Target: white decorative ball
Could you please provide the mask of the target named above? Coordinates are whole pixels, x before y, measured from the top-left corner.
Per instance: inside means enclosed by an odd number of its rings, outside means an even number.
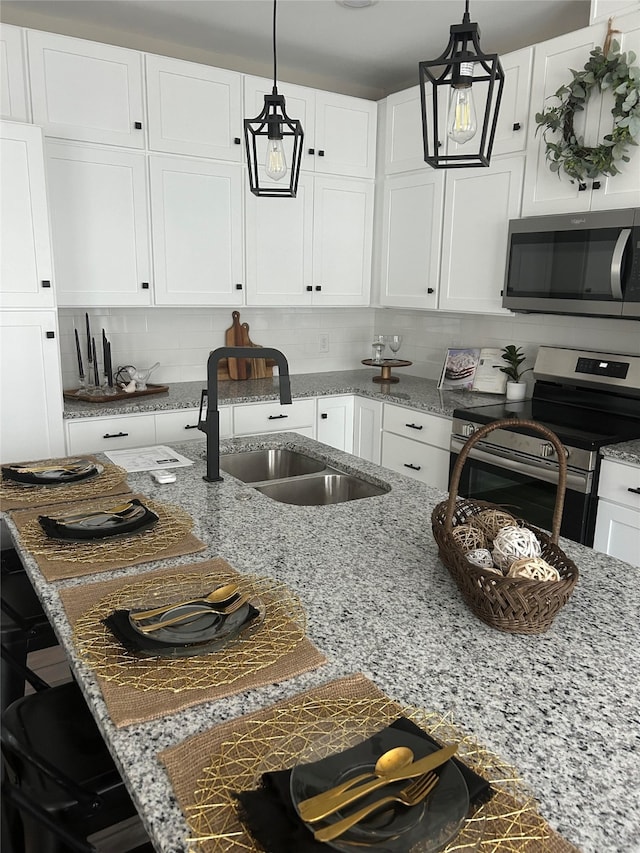
[[[506,572],[514,561],[523,558],[541,557],[541,545],[534,533],[527,528],[510,525],[503,528],[497,533],[493,542],[493,549],[492,554],[494,563]]]
[[[493,568],[493,560],[490,551],[485,548],[480,548],[469,552],[465,556],[466,560],[473,565],[483,568]]]
[[[552,566],[543,559],[539,557],[533,557],[516,560],[509,569],[508,576],[543,581],[559,581],[560,577],[559,572]]]

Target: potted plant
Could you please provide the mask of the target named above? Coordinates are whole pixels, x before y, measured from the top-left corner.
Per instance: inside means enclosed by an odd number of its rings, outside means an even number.
[[[508,364],[499,368],[508,378],[506,386],[506,399],[509,401],[520,401],[524,399],[526,394],[526,382],[522,381],[522,376],[533,369],[520,370],[520,366],[526,361],[526,356],[522,353],[521,348],[514,345],[508,345],[503,347],[501,357]]]

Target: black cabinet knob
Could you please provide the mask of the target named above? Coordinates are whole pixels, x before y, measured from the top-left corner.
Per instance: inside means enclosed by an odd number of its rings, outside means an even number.
[[[237,291],[238,290],[242,290],[243,288],[243,287],[242,283],[236,283],[235,287]]]
[[[234,140],[234,144],[239,145],[241,144],[241,138],[239,137],[235,137]]]
[[[55,337],[55,332],[53,331],[47,331],[46,334],[46,338],[49,339],[54,339]]]
[[[323,150],[319,150],[318,152],[318,156],[323,157],[325,156],[325,151]]]
[[[321,413],[321,419],[326,419],[328,418],[328,414],[326,413]]]
[[[148,282],[142,282],[141,286],[143,290],[144,289],[147,290],[151,287],[150,286]]]
[[[433,294],[435,292],[434,288],[430,288],[432,287],[426,289],[428,294]]]
[[[579,191],[585,191],[587,188],[586,184],[584,183],[579,183],[578,190]]]
[[[134,128],[137,130],[141,130],[143,125],[142,126],[142,122],[138,121],[137,121],[135,122],[134,123]]]
[[[313,287],[309,285],[307,286],[306,287],[306,291],[311,292],[313,289]]]
[[[309,148],[308,150],[308,154],[310,155],[314,155],[315,153],[315,149],[313,148]]]
[[[521,130],[521,125],[519,122],[515,122],[513,125],[513,131],[517,131]]]
[[[599,190],[601,187],[601,182],[599,181],[593,181],[592,186],[593,189],[595,190]]]
[[[321,291],[321,286],[317,285],[315,287],[316,292],[317,291]]]
[[[51,283],[50,280],[42,280],[41,282],[41,286],[44,288],[49,288],[51,287]]]

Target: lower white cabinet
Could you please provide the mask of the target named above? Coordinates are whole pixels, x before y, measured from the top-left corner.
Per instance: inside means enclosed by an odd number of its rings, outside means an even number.
[[[204,437],[203,432],[198,429],[199,413],[199,408],[160,412],[155,414],[155,442],[159,444],[200,439]],[[220,407],[220,437],[225,438],[232,436],[231,417],[231,406]]]
[[[353,453],[358,456],[376,464],[380,464],[381,456],[382,402],[356,395],[354,403]]]
[[[640,466],[605,459],[602,464],[598,493],[599,497],[594,544],[594,549],[623,560],[634,566],[640,567]]]
[[[390,404],[384,404],[381,464],[398,472],[414,478],[428,485],[444,490],[448,489],[449,455],[449,445],[451,426],[451,419]]]
[[[270,432],[292,431],[311,437],[315,437],[315,399],[294,400],[291,405],[282,405],[278,402],[247,404],[234,407],[233,418],[233,435],[260,434]]]
[[[153,413],[108,418],[94,417],[67,421],[67,449],[69,454],[110,451],[155,444],[155,417]]]
[[[354,395],[339,395],[318,398],[317,407],[316,439],[330,446],[350,453],[353,452],[354,422]]]

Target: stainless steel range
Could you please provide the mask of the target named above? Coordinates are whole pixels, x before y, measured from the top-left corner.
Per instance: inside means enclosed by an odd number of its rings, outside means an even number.
[[[552,430],[564,445],[568,464],[567,485],[561,535],[592,546],[597,508],[597,487],[600,465],[599,449],[604,446],[640,437],[640,357],[541,346],[534,367],[535,384],[532,399],[516,403],[501,401],[497,404],[454,410],[450,451],[450,474],[461,447],[478,426],[506,418],[537,421]],[[461,496],[494,502],[507,508],[539,527],[550,529],[557,488],[558,468],[554,447],[538,434],[528,430],[497,429],[473,447],[463,469],[459,490]]]

